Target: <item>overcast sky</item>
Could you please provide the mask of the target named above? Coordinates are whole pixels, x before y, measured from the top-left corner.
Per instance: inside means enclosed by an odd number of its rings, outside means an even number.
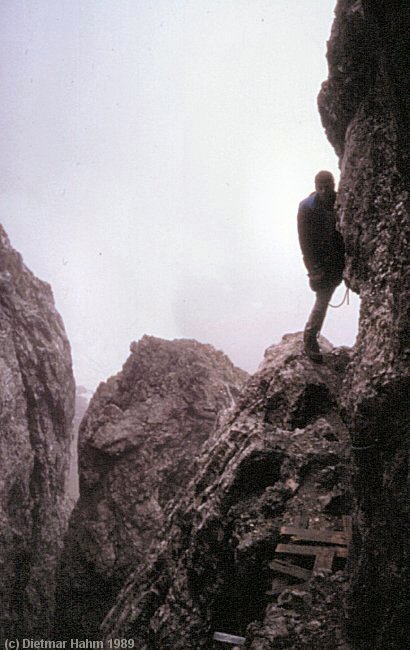
[[[330,169],[338,177],[337,160],[320,123],[315,101],[322,81],[327,77],[325,49],[333,18],[334,0],[45,0],[2,0],[0,7],[0,166],[0,221],[31,271],[50,283],[71,343],[77,382],[91,388],[120,370],[129,353],[129,344],[146,333],[166,338],[186,337],[213,344],[244,369],[255,371],[267,346],[279,341],[284,333],[302,330],[315,297],[309,289],[297,241],[296,214],[299,201],[313,190],[313,178],[318,169]],[[359,300],[354,295],[350,305],[329,313],[322,333],[335,344],[352,345],[356,336]],[[332,302],[339,303],[344,291],[340,286]]]

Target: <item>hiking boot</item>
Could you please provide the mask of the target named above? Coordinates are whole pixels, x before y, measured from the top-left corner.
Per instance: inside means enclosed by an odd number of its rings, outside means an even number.
[[[322,363],[323,359],[319,346],[317,339],[317,333],[311,330],[305,330],[304,335],[304,350],[306,354],[309,359],[316,363]]]

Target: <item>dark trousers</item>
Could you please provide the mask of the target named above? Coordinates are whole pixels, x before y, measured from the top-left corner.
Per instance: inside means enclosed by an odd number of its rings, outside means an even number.
[[[305,327],[305,331],[309,331],[316,335],[320,332],[326,315],[328,305],[337,285],[333,285],[333,286],[320,289],[315,292],[316,298],[313,308]]]

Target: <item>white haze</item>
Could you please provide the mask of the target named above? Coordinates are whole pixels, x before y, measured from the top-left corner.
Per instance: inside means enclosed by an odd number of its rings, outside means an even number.
[[[129,344],[146,333],[166,338],[190,337],[222,349],[239,366],[254,372],[267,346],[280,340],[284,333],[303,329],[314,297],[308,287],[297,240],[296,217],[298,202],[311,191],[315,172],[325,167],[337,174],[337,160],[320,123],[315,101],[322,81],[327,77],[325,47],[333,18],[335,0],[63,0],[5,0],[1,5],[1,75],[0,220],[31,271],[51,284],[71,342],[77,382],[90,388],[120,370],[128,354]],[[355,296],[350,306],[330,311],[322,333],[335,344],[352,345],[357,331],[358,300]],[[344,290],[339,288],[333,302],[339,302]]]

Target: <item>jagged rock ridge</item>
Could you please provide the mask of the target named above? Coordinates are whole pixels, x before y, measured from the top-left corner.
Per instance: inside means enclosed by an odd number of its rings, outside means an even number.
[[[203,443],[210,437],[219,413],[233,404],[248,373],[233,366],[227,357],[210,346],[189,340],[167,341],[145,335],[139,342],[131,344],[131,354],[120,373],[100,386],[92,399],[80,429],[79,442],[80,498],[71,518],[59,578],[56,632],[58,638],[94,638],[104,616],[115,600],[116,595],[130,571],[146,559],[149,547],[163,524],[168,502],[187,484],[196,471],[196,457]]]
[[[273,579],[267,564],[274,554],[281,523],[292,523],[298,515],[308,516],[313,527],[337,525],[337,512],[325,511],[328,500],[319,498],[342,492],[347,498],[346,487],[347,433],[338,413],[337,398],[348,356],[347,352],[329,349],[324,366],[313,365],[304,355],[302,335],[287,335],[280,344],[269,349],[260,370],[248,381],[237,407],[220,425],[219,429],[203,450],[197,471],[182,499],[176,502],[169,522],[162,534],[163,541],[145,571],[138,570],[131,575],[102,626],[105,637],[133,637],[139,650],[159,648],[167,650],[211,648],[213,631],[220,630],[236,634],[247,634],[249,646],[255,649],[269,648],[265,640],[274,637],[279,647],[331,647],[312,645],[312,636],[306,626],[306,645],[293,645],[300,636],[301,620],[288,620],[268,607],[267,620],[263,622],[269,599],[264,595]],[[337,626],[321,629],[315,638],[335,642]]]
[[[48,284],[37,279],[25,266],[20,255],[11,246],[4,229],[0,225],[0,390],[1,400],[0,423],[0,562],[2,578],[0,588],[1,613],[0,632],[1,639],[35,635],[46,637],[50,635],[53,618],[55,586],[55,570],[68,515],[65,500],[65,485],[69,459],[69,448],[74,399],[74,386],[70,349],[61,318],[55,309],[51,289]]]

